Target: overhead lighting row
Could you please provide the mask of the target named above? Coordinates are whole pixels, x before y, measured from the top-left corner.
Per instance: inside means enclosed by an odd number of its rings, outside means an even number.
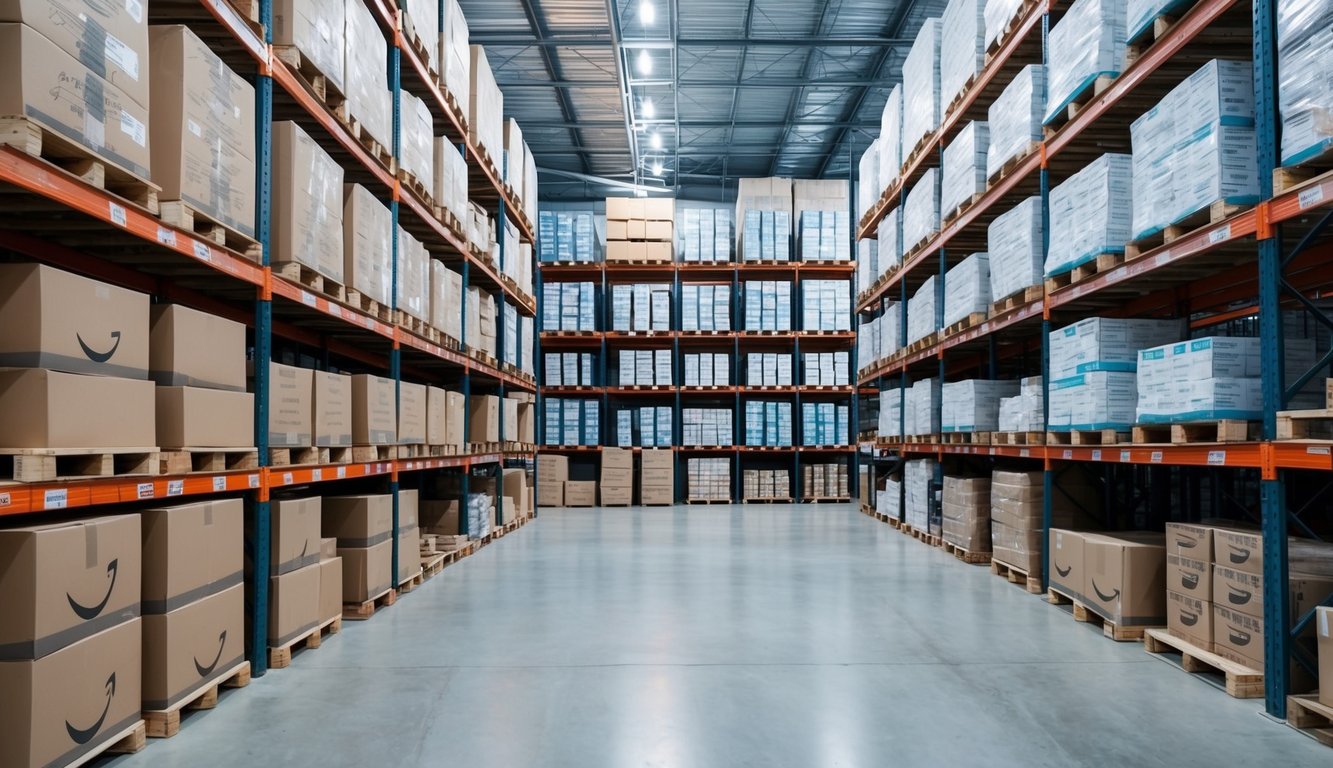
[[[656,19],[656,8],[651,0],[640,0],[638,17],[645,27],[653,25]],[[636,68],[640,76],[646,77],[651,75],[653,70],[653,61],[647,49],[641,49],[636,59]],[[651,98],[645,97],[640,104],[640,111],[646,120],[655,120],[656,112],[655,106]],[[661,151],[663,147],[663,140],[661,134],[657,131],[652,131],[649,136],[649,145],[655,151]],[[662,177],[664,170],[663,165],[660,159],[654,159],[650,166],[652,174],[656,177]]]

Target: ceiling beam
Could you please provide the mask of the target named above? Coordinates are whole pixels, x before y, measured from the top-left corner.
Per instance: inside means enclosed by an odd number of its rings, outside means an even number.
[[[785,124],[779,119],[765,121],[692,120],[679,120],[679,126],[683,129],[750,128],[781,129]],[[586,119],[575,123],[545,120],[524,120],[521,125],[525,129],[537,129],[562,130],[571,128],[612,129],[623,127],[622,121],[613,119],[591,120]],[[865,129],[879,126],[879,122],[870,120],[847,122],[840,122],[835,119],[801,119],[797,126],[804,128],[841,129]],[[639,124],[645,126],[666,126],[674,124],[669,120],[640,120]]]
[[[800,49],[807,48],[852,48],[909,47],[913,41],[905,39],[864,36],[814,36],[794,38],[766,37],[747,37],[721,37],[715,38],[683,37],[675,42],[678,48],[754,48],[767,47]],[[537,38],[527,35],[504,32],[472,32],[471,43],[499,47],[600,47],[612,43],[611,35],[548,35]],[[659,39],[622,38],[620,42],[625,48],[648,47],[662,47],[666,41]]]
[[[789,98],[788,108],[784,120],[783,132],[777,144],[778,152],[774,157],[769,169],[767,176],[772,177],[776,171],[782,157],[781,150],[790,135],[797,111],[805,96],[805,87],[794,89]],[[834,4],[832,0],[822,0],[821,9],[811,36],[817,36],[823,33],[831,10]],[[811,48],[806,53],[800,76],[802,80],[809,80],[813,74],[813,67],[816,60],[817,49]]]
[[[562,114],[567,122],[572,124],[568,130],[572,143],[581,148],[583,144],[582,134],[577,125],[578,117],[566,89],[554,89]],[[524,13],[533,32],[538,40],[545,40],[548,34],[544,15],[540,8],[539,0],[521,0]],[[541,47],[541,54],[547,73],[553,81],[564,80],[564,74],[557,58],[548,47]],[[582,162],[585,172],[591,171],[585,155]]]
[[[884,84],[882,80],[873,78],[842,78],[808,79],[796,77],[772,77],[760,79],[743,80],[738,83],[730,79],[683,79],[676,85],[683,88],[818,88],[865,89]],[[520,80],[505,80],[497,83],[502,88],[609,88],[617,85],[613,79],[564,79],[548,80],[524,79]],[[673,81],[666,79],[631,79],[629,84],[642,87],[649,86],[670,87]]]

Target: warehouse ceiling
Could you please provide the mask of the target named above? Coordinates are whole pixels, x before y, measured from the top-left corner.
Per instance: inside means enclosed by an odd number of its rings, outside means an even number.
[[[900,66],[923,20],[942,14],[945,0],[460,0],[475,44],[483,44],[505,98],[505,113],[518,120],[541,168],[542,199],[596,199],[613,190],[598,179],[658,189],[691,199],[733,200],[737,177],[844,178],[876,134],[888,90],[901,79]]]

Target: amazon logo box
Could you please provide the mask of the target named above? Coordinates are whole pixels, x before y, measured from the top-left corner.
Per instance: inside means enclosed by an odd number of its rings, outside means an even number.
[[[1213,562],[1219,565],[1253,574],[1263,574],[1263,557],[1262,536],[1261,531],[1219,528],[1213,530],[1214,540],[1214,552]]]
[[[1213,562],[1213,534],[1214,526],[1192,523],[1169,522],[1165,527],[1165,544],[1168,555],[1177,555],[1194,561]]]
[[[143,616],[143,667],[142,686],[143,710],[164,710],[177,704],[186,696],[234,669],[244,659],[244,584],[238,584],[164,614]]]
[[[6,427],[0,431],[0,448],[127,448],[155,450],[157,436],[155,422],[155,389],[151,381],[67,373],[50,370],[21,368],[0,371],[0,420]]]
[[[1049,584],[1058,591],[1073,599],[1083,600],[1085,534],[1081,532],[1056,529],[1050,529]]]
[[[149,374],[149,296],[40,264],[0,264],[0,367],[52,369],[57,371],[146,380]]]
[[[0,530],[0,617],[0,660],[37,660],[102,631],[134,619],[140,614],[141,568],[140,520],[138,515],[119,515]]]
[[[276,500],[271,503],[271,515],[270,576],[278,576],[319,562],[321,558],[322,543],[321,534],[322,496]]]
[[[1262,618],[1256,617],[1215,604],[1213,628],[1214,652],[1223,657],[1261,672],[1264,668],[1264,623]]]
[[[143,613],[148,614],[164,614],[243,583],[244,555],[244,505],[240,498],[232,498],[143,510]]]
[[[1213,603],[1190,596],[1168,591],[1166,597],[1167,619],[1167,627],[1170,634],[1183,639],[1210,653],[1213,649]]]
[[[1086,534],[1084,548],[1085,584],[1083,591],[1083,599],[1095,612],[1122,626],[1165,624],[1165,549],[1163,533],[1133,532],[1112,534]]]
[[[1170,534],[1168,531],[1168,553],[1166,557],[1166,587],[1168,591],[1206,601],[1213,601],[1213,566],[1208,560],[1197,560],[1184,556],[1170,553]]]
[[[92,635],[34,661],[0,661],[0,704],[6,713],[0,724],[0,764],[8,768],[37,768],[68,765],[102,747],[123,737],[141,719],[141,619],[135,618]]]

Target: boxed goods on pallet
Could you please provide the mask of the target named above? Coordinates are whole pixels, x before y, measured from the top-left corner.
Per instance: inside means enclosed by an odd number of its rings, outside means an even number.
[[[648,447],[670,447],[673,443],[673,415],[671,406],[645,406],[623,409],[616,413],[617,446],[626,447],[635,446]]]
[[[684,386],[730,386],[731,355],[722,353],[684,353]]]
[[[680,250],[682,262],[726,262],[732,259],[732,247],[735,237],[732,211],[724,208],[682,208],[680,212]]]
[[[1206,337],[1143,349],[1138,353],[1137,374],[1138,403],[1136,420],[1147,423],[1164,423],[1195,420],[1258,419],[1262,413],[1262,396],[1259,376],[1260,370],[1259,339],[1252,337]]]
[[[1098,78],[1117,78],[1125,61],[1126,0],[1076,0],[1061,19],[1050,29],[1047,47],[1047,100],[1044,122],[1051,123],[1064,114],[1070,104],[1088,94]]]
[[[343,276],[346,288],[358,292],[367,299],[388,308],[392,283],[392,220],[390,210],[365,187],[359,184],[343,184]]]
[[[792,499],[790,475],[787,469],[743,469],[742,474],[742,500],[787,500]]]
[[[254,446],[254,397],[251,393],[196,387],[159,387],[155,391],[155,414],[156,436],[153,444],[164,449],[199,448],[241,448]]]
[[[429,300],[430,255],[422,242],[399,226],[397,230],[397,248],[398,256],[397,309],[413,318],[424,320],[430,316]],[[449,302],[456,307],[453,301]]]
[[[401,381],[399,385],[397,431],[397,445],[417,445],[426,443],[427,419],[427,390],[426,385]]]
[[[564,484],[568,477],[568,458],[562,455],[538,453],[536,463],[536,501],[539,506],[564,506]]]
[[[1042,472],[1015,472],[996,470],[992,472],[989,516],[991,523],[991,547],[994,559],[1026,572],[1029,577],[1039,578],[1043,563],[1042,551],[1044,535],[1044,481]]]
[[[903,85],[900,83],[893,86],[888,95],[881,117],[879,140],[880,144],[879,177],[877,198],[899,179],[901,167],[906,159],[902,145],[903,117]]]
[[[340,284],[344,281],[343,206],[343,169],[296,122],[280,121],[272,124],[272,167],[271,260],[274,265],[298,263]]]
[[[801,261],[846,261],[851,259],[850,246],[850,223],[847,210],[831,211],[818,211],[804,210],[799,213],[798,228],[798,250]]]
[[[557,353],[545,352],[544,357],[544,386],[594,386],[593,367],[593,355],[589,353]]]
[[[1333,125],[1330,120],[1330,107],[1333,103],[1333,86],[1323,74],[1327,73],[1326,63],[1333,49],[1333,8],[1326,3],[1278,3],[1276,11],[1278,86],[1278,104],[1281,115],[1281,164],[1288,165],[1302,163],[1321,156],[1333,147]]]
[[[901,481],[892,477],[884,479],[884,488],[879,490],[875,498],[875,508],[877,512],[893,519],[902,519],[903,487]]]
[[[321,544],[322,496],[299,498],[276,499],[271,502],[270,525],[270,559],[269,576],[280,576],[315,564],[319,561]]]
[[[985,12],[986,0],[950,0],[940,20],[940,40],[939,57],[941,110],[945,109],[961,93],[968,82],[984,66],[985,50]]]
[[[998,430],[1002,432],[1022,432],[1041,431],[1045,429],[1044,407],[1045,395],[1045,384],[1040,376],[1023,378],[1020,382],[1019,395],[1002,398],[999,403],[998,420]]]
[[[1174,342],[1184,334],[1184,324],[1179,320],[1130,319],[1092,317],[1051,332],[1049,339],[1050,378],[1054,380],[1095,371],[1134,372],[1137,367],[1139,350]]]
[[[320,576],[320,584],[316,620],[322,625],[340,617],[343,603],[342,576],[342,558],[336,555],[336,539],[323,539],[321,544],[318,567]],[[408,557],[415,559],[413,554]]]
[[[903,80],[902,155],[902,162],[907,163],[919,142],[938,128],[941,116],[940,67],[940,18],[929,18],[924,21],[902,65]]]
[[[599,401],[590,399],[544,398],[544,442],[548,445],[600,445]]]
[[[411,175],[424,189],[427,194],[433,193],[435,186],[435,151],[434,122],[431,111],[426,101],[403,89],[400,93],[400,147],[398,158],[400,169]],[[442,204],[440,200],[433,203]]]
[[[1054,431],[1069,431],[1114,429],[1126,432],[1134,422],[1137,398],[1136,379],[1133,373],[1106,371],[1095,371],[1050,381],[1049,428]]]
[[[560,330],[569,331],[596,331],[594,296],[594,284],[590,282],[570,282],[566,283],[543,283],[542,329],[548,331]]]
[[[504,101],[483,47],[479,45],[470,45],[470,87],[468,113],[469,139],[488,155],[491,162],[498,168],[502,158]]]
[[[439,38],[439,54],[441,80],[447,92],[453,96],[462,113],[459,117],[466,117],[470,105],[471,85],[471,53],[469,47],[470,34],[467,22],[458,0],[443,0],[441,7],[441,26]]]
[[[1133,154],[1133,238],[1144,239],[1203,210],[1220,201],[1233,206],[1257,203],[1259,190],[1254,123],[1254,94],[1252,65],[1247,61],[1212,60],[1174,88],[1158,104],[1132,123],[1130,129]]]
[[[872,283],[887,272],[901,263],[902,259],[902,253],[901,208],[895,207],[886,214],[877,231],[877,273],[872,275]]]
[[[966,477],[946,475],[943,480],[941,507],[942,536],[945,541],[970,552],[989,552],[991,545],[991,522],[990,513],[991,479],[987,477]]]
[[[627,449],[604,447],[601,453],[601,463],[599,488],[601,495],[601,504],[609,506],[628,506],[632,501],[633,473],[633,453]]]
[[[933,435],[941,433],[941,408],[942,385],[937,378],[918,380],[908,390],[904,404],[904,411],[906,419],[906,435]]]
[[[451,269],[438,259],[430,259],[430,325],[454,341],[461,341],[462,331],[462,314],[457,311],[459,300],[464,294],[461,274]]]
[[[494,395],[483,395],[473,394],[467,398],[468,402],[468,442],[475,444],[484,443],[494,443],[499,441],[501,410],[500,398]]]
[[[904,322],[903,311],[904,307],[898,302],[891,302],[885,309],[881,317],[881,327],[879,337],[879,353],[880,359],[887,359],[898,351],[903,345],[904,341],[903,336]]]
[[[986,161],[989,138],[988,124],[983,121],[974,121],[967,124],[944,149],[942,160],[940,209],[943,216],[949,217],[963,206],[970,204],[974,197],[984,192],[987,185]]]
[[[849,353],[844,350],[839,352],[801,353],[801,383],[810,386],[850,386]]]
[[[464,396],[460,393],[431,386],[427,390],[427,433],[426,442],[430,445],[442,445],[463,446]]]
[[[139,448],[155,446],[154,389],[152,382],[107,376],[88,376],[38,368],[0,370],[0,418],[5,419],[7,426],[0,436],[0,448]],[[114,410],[103,406],[108,403],[115,403]]]
[[[731,500],[731,460],[724,458],[689,458],[687,462],[687,480],[686,491],[688,499],[711,500]]]
[[[793,197],[792,180],[783,178],[743,178],[738,181],[736,212],[737,238],[736,251],[744,261],[765,260],[788,260],[793,212]]]
[[[995,218],[989,226],[987,234],[991,295],[994,300],[999,301],[1031,286],[1041,284],[1044,272],[1043,233],[1045,224],[1042,201],[1038,195],[1026,199],[1010,210]]]
[[[268,426],[270,447],[304,447],[313,445],[313,370],[270,362],[269,367],[269,400],[268,404],[269,422]]]
[[[883,142],[883,136],[874,139],[858,161],[858,177],[856,218],[858,222],[865,217],[870,210],[876,206],[884,190],[879,184],[880,178],[881,147]]]
[[[507,118],[503,123],[504,159],[502,170],[503,181],[513,189],[516,197],[520,202],[527,199],[524,173],[528,148],[518,122],[512,118]]]
[[[611,287],[611,309],[612,331],[665,331],[671,329],[671,284],[636,283],[632,284],[616,284]]]
[[[318,71],[337,94],[346,94],[347,86],[344,53],[347,49],[346,10],[347,0],[274,0],[272,7],[272,42],[280,58],[293,62],[295,58],[281,51],[285,48],[296,48],[302,64]]]
[[[346,2],[344,63],[346,110],[349,117],[360,124],[363,137],[366,133],[387,152],[391,151],[393,123],[393,99],[388,87],[388,54],[389,44],[373,14],[363,2]]]
[[[791,402],[769,401],[745,401],[744,406],[744,446],[789,447],[793,445],[793,419]]]
[[[171,304],[151,306],[148,367],[151,378],[160,386],[174,386],[202,387],[238,392],[245,391],[246,327],[242,324],[184,306]]]
[[[353,444],[358,445],[395,445],[397,437],[395,380],[370,374],[357,374],[352,377]]]
[[[801,444],[807,446],[841,446],[848,445],[850,440],[850,414],[849,407],[843,404],[802,402],[801,407],[802,417]]]
[[[181,201],[199,214],[251,238],[255,230],[255,100],[253,87],[233,72],[187,26],[153,26],[149,35],[152,65],[150,129],[152,137],[151,158],[153,181],[162,188],[159,196],[162,201]]]
[[[879,397],[879,409],[877,433],[880,438],[889,438],[900,437],[905,435],[903,421],[903,389],[894,388],[881,391]]]
[[[670,241],[674,239],[675,199],[663,197],[654,198],[610,197],[606,199],[607,240]]]
[[[880,271],[878,263],[879,247],[877,239],[873,238],[857,239],[855,256],[856,266],[856,279],[854,287],[856,294],[867,290],[878,276]]]
[[[902,485],[904,490],[904,508],[907,524],[914,528],[923,532],[932,531],[932,518],[936,517],[933,500],[934,496],[932,489],[936,465],[933,459],[920,459],[905,462]]]
[[[745,330],[788,331],[793,330],[792,317],[792,281],[755,280],[745,280],[743,289],[745,300]]]
[[[641,453],[640,476],[640,500],[642,504],[649,505],[671,504],[674,500],[674,477],[675,463],[674,452],[667,450],[646,450]]]
[[[733,411],[729,408],[685,408],[681,410],[682,430],[682,446],[730,446],[734,444],[733,429]]]
[[[979,312],[983,317],[988,313],[992,303],[989,257],[987,253],[973,253],[947,272],[945,282],[943,317],[942,327],[946,328]]]
[[[902,209],[902,252],[908,254],[940,230],[940,172],[938,168],[930,168],[924,172],[913,187],[907,191]]]
[[[412,48],[424,49],[425,58],[423,62],[431,72],[439,74],[441,70],[439,65],[441,20],[439,0],[404,0],[402,6],[401,25],[405,38],[418,44]]]
[[[751,387],[768,386],[790,386],[793,382],[792,356],[788,353],[745,353],[745,384]]]
[[[731,286],[727,284],[682,284],[681,289],[681,326],[683,331],[729,331],[731,327]]]
[[[942,400],[941,431],[946,432],[990,432],[999,430],[999,409],[1001,398],[1015,396],[1019,390],[1019,382],[1011,380],[985,380],[975,379],[956,382],[947,382],[942,385]]]
[[[908,301],[906,341],[911,344],[932,334],[939,330],[936,311],[938,299],[936,284],[936,275],[931,274],[922,284]]]
[[[1130,235],[1133,206],[1133,161],[1131,155],[1105,154],[1052,189],[1049,197],[1050,243],[1045,262],[1045,274],[1049,276],[1065,273],[1104,254],[1123,254]]]
[[[802,331],[849,331],[852,311],[850,282],[844,280],[803,280],[801,287],[802,315]]]
[[[1052,528],[1051,532],[1052,550],[1050,557],[1049,579],[1053,588],[1088,607],[1091,611],[1120,626],[1163,625],[1166,619],[1165,578],[1165,540],[1163,534],[1150,532],[1090,533]]]
[[[393,497],[389,494],[364,494],[344,496],[325,496],[322,503],[321,516],[321,532],[323,536],[337,538],[337,554],[343,561],[343,593],[347,602],[363,602],[374,598],[393,587],[392,561]]]
[[[857,330],[857,357],[856,361],[858,374],[863,373],[879,361],[879,335],[882,323],[880,316],[868,319],[860,319]]]
[[[1012,159],[1026,155],[1043,138],[1042,119],[1045,102],[1046,71],[1040,64],[1029,64],[1022,69],[991,104],[988,111],[989,142],[986,165],[988,178],[994,179]]]
[[[586,211],[540,211],[538,219],[539,260],[543,262],[595,262],[600,260],[600,240],[597,235],[593,213]]]
[[[673,382],[672,367],[672,349],[657,349],[655,350],[618,350],[618,380],[620,386],[671,386]]]
[[[984,4],[984,47],[988,49],[999,42],[1004,31],[1015,18],[1024,4],[1022,0],[988,0]]]
[[[829,499],[850,497],[847,465],[843,463],[823,463],[821,464],[803,464],[802,469],[802,496],[807,499]]]
[[[527,470],[520,468],[504,468],[502,479],[502,524],[508,524],[531,516],[531,510],[529,506],[529,488]],[[603,484],[601,488],[604,504],[616,503],[611,500],[613,494],[623,493],[627,499],[629,492],[629,487],[620,485],[610,486]]]

